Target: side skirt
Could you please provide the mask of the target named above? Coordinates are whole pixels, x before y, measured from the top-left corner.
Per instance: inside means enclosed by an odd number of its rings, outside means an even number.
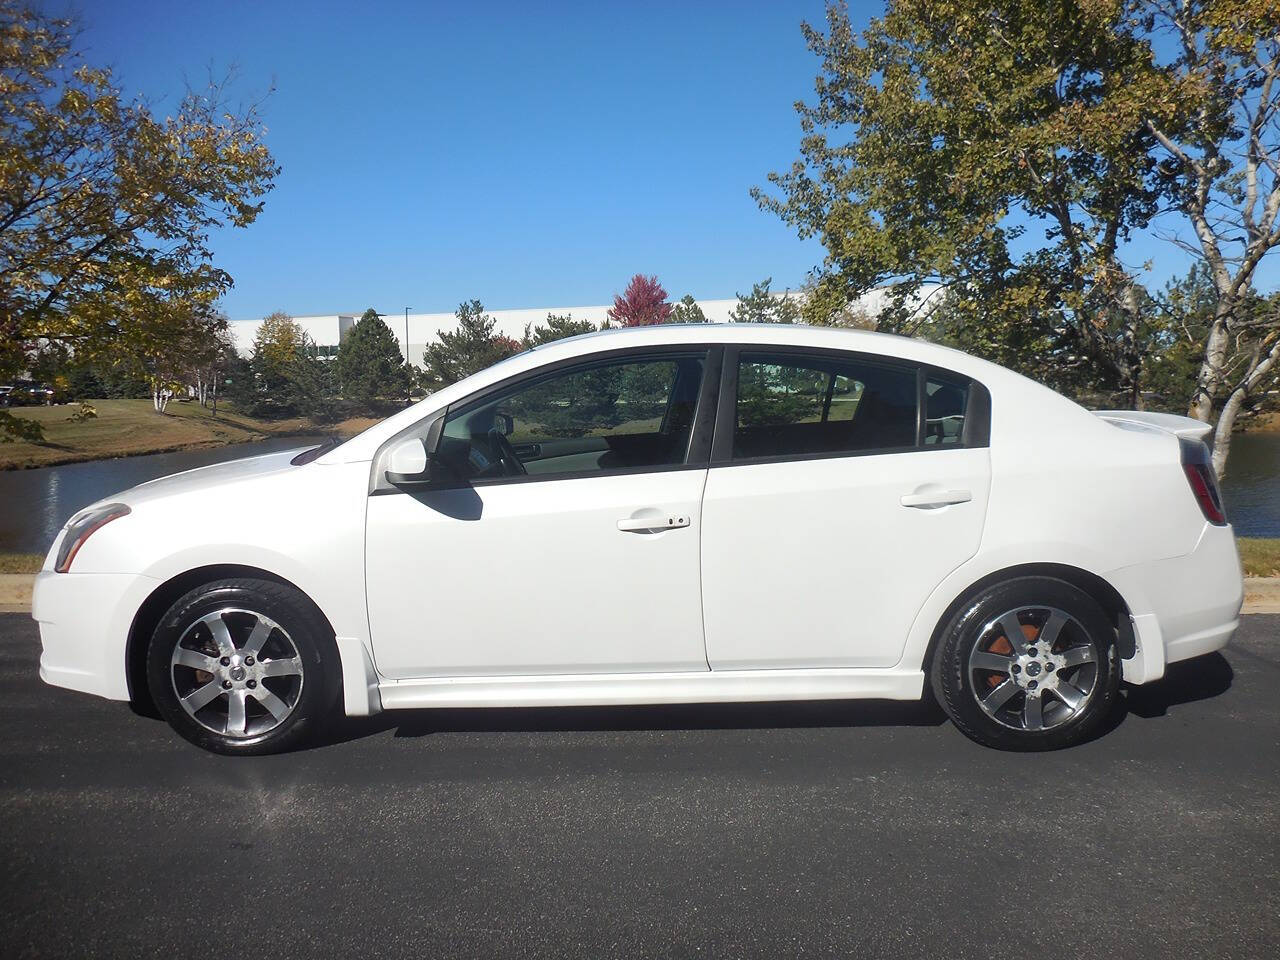
[[[920,700],[924,679],[922,671],[855,669],[712,671],[691,673],[571,675],[443,678],[380,681],[378,689],[382,708],[566,706],[697,703],[841,699]]]

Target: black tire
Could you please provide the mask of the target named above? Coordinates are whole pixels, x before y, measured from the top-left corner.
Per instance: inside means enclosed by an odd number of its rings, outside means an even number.
[[[978,743],[1004,750],[1029,751],[1059,749],[1091,739],[1115,709],[1120,679],[1115,630],[1103,609],[1091,596],[1068,582],[1048,577],[1023,577],[991,585],[967,601],[945,626],[932,664],[931,681],[937,700],[959,730]],[[1004,626],[1011,612],[1023,635],[1012,643]],[[1045,646],[1046,630],[1055,637]]]
[[[332,711],[339,691],[339,661],[331,629],[304,595],[288,585],[266,580],[242,578],[215,581],[196,588],[179,598],[161,619],[150,641],[147,657],[147,683],[154,702],[164,719],[184,738],[205,750],[228,755],[261,755],[291,750],[305,741]],[[223,658],[213,629],[221,623],[217,633],[242,648]],[[210,670],[173,662],[188,651]],[[184,707],[178,690],[185,689],[188,705],[212,698],[193,711]],[[255,649],[253,636],[260,623],[264,638]],[[215,729],[223,712],[227,715],[221,732]],[[210,692],[191,698],[201,687]]]

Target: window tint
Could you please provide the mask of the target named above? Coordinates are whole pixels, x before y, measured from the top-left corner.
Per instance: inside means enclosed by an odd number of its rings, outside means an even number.
[[[774,355],[744,352],[739,361],[733,456],[737,459],[851,452],[915,447],[917,428],[917,382],[914,370],[822,357],[805,357],[787,354]]]
[[[519,474],[560,474],[682,464],[686,458],[703,371],[702,354],[602,361],[525,381],[504,392],[449,412],[436,454],[461,480]],[[517,470],[508,461],[512,454],[520,461]]]
[[[930,378],[926,382],[926,420],[924,441],[926,445],[960,445],[963,441],[963,432],[968,393],[967,385]]]

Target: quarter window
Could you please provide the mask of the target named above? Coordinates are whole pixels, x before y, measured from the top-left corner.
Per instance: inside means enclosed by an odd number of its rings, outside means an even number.
[[[739,358],[733,453],[733,459],[850,453],[911,448],[916,446],[918,391],[915,369],[834,358],[743,352]]]
[[[436,454],[459,479],[480,479],[514,474],[551,475],[679,465],[686,460],[703,373],[705,355],[667,355],[599,361],[529,380],[448,413]]]

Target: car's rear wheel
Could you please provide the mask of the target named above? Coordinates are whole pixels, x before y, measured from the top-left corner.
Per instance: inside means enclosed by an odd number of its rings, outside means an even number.
[[[304,595],[287,585],[265,580],[239,579],[215,581],[192,590],[172,605],[155,630],[147,653],[148,688],[162,715],[179,734],[204,749],[227,754],[263,754],[287,750],[300,744],[332,708],[337,692],[336,651],[331,632]]]
[[[1115,708],[1120,676],[1113,627],[1101,606],[1086,593],[1068,582],[1046,577],[1025,577],[992,585],[964,605],[945,628],[933,666],[933,687],[938,699],[957,727],[973,740],[996,748],[1015,750],[1046,750],[1073,745],[1091,737]]]

